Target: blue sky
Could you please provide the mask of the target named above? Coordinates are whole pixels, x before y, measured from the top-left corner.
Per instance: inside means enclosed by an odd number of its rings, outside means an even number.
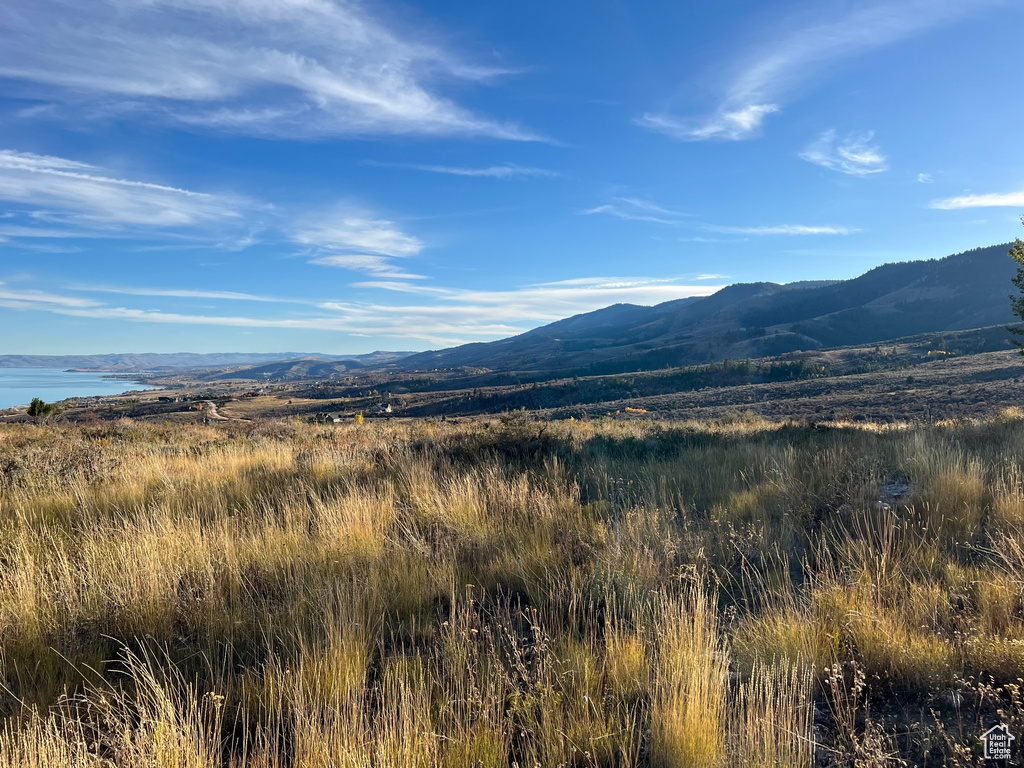
[[[646,304],[712,292],[728,282],[852,277],[887,261],[934,257],[1017,238],[1024,206],[1024,101],[1019,96],[1024,6],[1009,0],[934,0],[672,3],[661,2],[355,3],[327,0],[6,0],[0,7],[0,353],[90,353],[128,351],[312,351],[354,353],[382,349],[425,349],[504,337],[568,315],[623,301]]]

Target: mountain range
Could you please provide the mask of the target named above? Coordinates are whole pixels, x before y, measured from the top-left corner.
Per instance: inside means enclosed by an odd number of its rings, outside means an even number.
[[[780,284],[767,282],[732,284],[707,297],[689,297],[652,306],[620,304],[564,319],[510,338],[409,355],[396,363],[401,370],[472,368],[499,371],[539,371],[593,374],[655,369],[878,342],[925,333],[937,333],[1011,324],[1015,321],[1009,302],[1016,265],[1008,257],[1009,243],[976,249],[939,259],[884,264],[854,279]]]
[[[380,351],[362,355],[329,355],[292,353],[146,354],[77,355],[60,356],[0,355],[0,367],[72,368],[109,371],[166,373],[204,369],[213,377],[271,380],[340,378],[367,371],[407,371],[445,369],[563,375],[607,374],[682,366],[874,343],[928,333],[943,333],[1015,323],[1009,300],[1016,264],[1007,256],[1010,244],[999,244],[936,259],[885,264],[852,279],[781,284],[766,282],[732,284],[709,296],[678,299],[653,306],[618,304],[560,320],[510,338],[418,353]]]

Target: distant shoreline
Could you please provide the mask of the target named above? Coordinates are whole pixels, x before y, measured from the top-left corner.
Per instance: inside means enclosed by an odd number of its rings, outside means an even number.
[[[47,402],[62,402],[75,399],[118,396],[132,390],[148,390],[156,388],[144,380],[143,375],[81,370],[72,370],[65,368],[23,368],[6,367],[0,369],[0,410],[23,407],[37,397]]]

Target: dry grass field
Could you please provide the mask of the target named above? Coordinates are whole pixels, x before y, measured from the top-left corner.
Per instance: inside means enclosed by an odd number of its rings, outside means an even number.
[[[0,424],[0,766],[142,767],[513,766],[785,766],[982,765],[978,735],[1000,719],[1024,739],[1024,416],[1010,410],[986,419],[924,425],[778,425],[747,418],[726,422],[534,421],[525,415],[462,424],[365,422],[326,426],[272,420],[194,425],[120,421],[82,425]]]

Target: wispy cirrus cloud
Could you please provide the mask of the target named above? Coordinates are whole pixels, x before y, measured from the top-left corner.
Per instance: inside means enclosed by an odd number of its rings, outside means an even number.
[[[148,246],[179,249],[191,247],[181,239],[198,240],[194,247],[240,250],[259,242],[252,230],[252,213],[259,212],[269,240],[307,246],[310,263],[353,270],[381,278],[416,279],[422,277],[395,265],[391,260],[417,256],[425,244],[393,222],[349,205],[314,214],[290,215],[287,211],[236,196],[208,194],[150,182],[123,178],[90,164],[64,158],[0,150],[0,200],[19,205],[19,211],[5,214],[0,224],[0,239],[17,245],[33,240],[172,235],[179,241],[173,246]],[[257,299],[248,295],[219,292],[203,296],[194,291],[188,295],[153,291],[136,295],[222,299]]]
[[[0,200],[26,207],[33,213],[33,220],[48,223],[70,224],[88,229],[108,229],[112,227],[137,226],[152,228],[170,228],[203,225],[241,218],[241,210],[247,203],[241,198],[202,193],[170,186],[115,176],[101,168],[65,158],[0,149]],[[23,224],[2,227],[13,236],[61,236],[34,232]]]
[[[690,215],[687,213],[671,209],[657,204],[645,199],[633,197],[617,197],[613,199],[620,203],[630,206],[635,209],[641,210],[673,217],[684,217]]]
[[[877,144],[872,144],[874,133],[849,134],[842,138],[838,138],[835,130],[831,129],[826,131],[799,154],[800,158],[830,170],[853,176],[864,177],[883,172],[888,169],[887,159],[882,153]]]
[[[706,225],[705,229],[716,232],[760,236],[791,235],[801,236],[810,235],[850,235],[861,231],[860,229],[842,226],[822,225],[790,225],[756,226],[751,227]]]
[[[917,180],[919,183],[928,184],[934,183],[934,180],[931,174],[922,172],[917,174]]]
[[[482,136],[510,140],[534,140],[541,138],[522,126],[481,115],[442,95],[447,82],[487,84],[510,70],[471,64],[420,30],[400,30],[387,26],[358,3],[327,0],[146,0],[8,0],[0,11],[0,77],[23,87],[13,94],[60,104],[65,112],[132,113],[209,130],[292,138],[410,134],[430,136]],[[35,114],[50,115],[61,110],[49,109]]]
[[[405,232],[395,223],[389,220],[377,218],[364,211],[341,207],[304,219],[292,233],[292,241],[311,248],[309,263],[321,266],[341,268],[382,278],[405,279],[422,279],[421,275],[415,274],[396,264],[394,260],[417,256],[425,247],[422,240]]]
[[[664,114],[647,113],[633,121],[638,125],[662,133],[678,140],[686,141],[721,140],[740,140],[753,137],[760,131],[761,124],[766,116],[780,111],[780,106],[773,104],[750,104],[735,108],[724,107],[711,117],[698,120],[676,117]]]
[[[364,161],[364,164],[380,167],[396,168],[467,177],[501,179],[499,180],[530,178],[555,178],[562,175],[557,172],[539,168],[508,163],[481,167],[470,167],[424,164],[390,163],[371,161]]]
[[[334,254],[318,257],[313,259],[309,262],[316,265],[341,268],[353,271],[362,272],[380,278],[403,279],[426,279],[423,275],[415,274],[405,270],[385,257],[373,254]]]
[[[681,219],[690,214],[673,210],[644,199],[632,197],[616,197],[609,203],[581,211],[581,215],[607,215],[626,220],[649,222],[672,226],[678,225]]]
[[[930,204],[930,208],[942,210],[952,210],[994,207],[1011,207],[1024,208],[1024,190],[1016,192],[1002,193],[970,194],[934,200]]]
[[[47,308],[51,310],[55,308],[77,308],[100,307],[100,303],[94,300],[82,297],[63,295],[31,289],[15,289],[0,281],[0,304],[17,309]]]
[[[810,80],[819,78],[838,62],[905,39],[935,27],[957,21],[988,6],[996,4],[999,0],[877,0],[873,2],[853,4],[852,9],[841,15],[821,15],[815,20],[791,20],[780,29],[773,30],[770,40],[743,57],[729,68],[717,107],[710,115],[687,117],[665,112],[646,113],[634,121],[639,125],[683,141],[724,140],[744,140],[758,136],[768,116],[779,112]]]
[[[407,257],[417,255],[425,247],[421,240],[404,232],[392,221],[374,218],[369,213],[341,208],[311,218],[300,224],[293,237],[297,243],[333,250],[355,250],[390,257]]]
[[[303,301],[234,291],[222,290],[186,289],[128,286],[98,285],[88,285],[82,284],[69,286],[70,290],[81,292],[122,295],[127,296],[156,297],[194,299],[206,299],[266,303],[308,303]]]
[[[115,237],[117,233],[108,229],[104,230],[72,229],[61,229],[50,226],[32,226],[21,224],[13,224],[11,225],[0,225],[0,239],[6,242],[13,238],[19,241],[23,239],[64,239],[98,237]]]

